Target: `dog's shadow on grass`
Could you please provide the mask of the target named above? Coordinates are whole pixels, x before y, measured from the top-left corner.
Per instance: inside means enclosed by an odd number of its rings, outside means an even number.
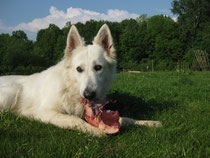
[[[113,92],[115,93],[108,94],[108,98],[111,98],[112,100],[116,100],[116,103],[112,104],[108,104],[108,105],[104,107],[107,109],[114,110],[118,110],[121,117],[127,117],[139,120],[154,120],[154,116],[154,115],[158,114],[160,116],[163,111],[168,109],[177,105],[176,103],[172,101],[170,102],[157,102],[157,101],[153,99],[147,100],[149,101],[144,101],[142,98],[130,95],[130,94],[125,93],[121,93],[117,91]],[[120,133],[117,134],[121,134],[134,128],[137,128],[133,126],[130,126],[125,128],[126,127],[121,128]],[[158,119],[159,117],[158,115],[155,119]],[[156,121],[162,121],[160,120],[155,120]]]
[[[117,91],[113,91],[115,92],[110,94],[107,96],[113,100],[116,100],[116,102],[113,106],[113,104],[106,105],[106,109],[117,110],[119,111],[120,116],[125,117],[130,117],[134,119],[143,120],[150,120],[156,112],[157,113],[162,113],[160,112],[176,105],[176,103],[171,101],[172,102],[163,102],[159,103],[155,100],[153,99],[147,100],[149,101],[144,101],[142,98],[130,95],[130,94],[125,93],[121,93]]]

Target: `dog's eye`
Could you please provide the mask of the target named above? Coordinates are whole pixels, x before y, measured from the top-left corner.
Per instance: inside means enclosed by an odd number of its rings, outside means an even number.
[[[79,73],[82,73],[83,71],[84,70],[80,67],[78,67],[76,68]]]
[[[100,71],[102,68],[102,66],[100,65],[95,65],[94,67],[95,71]]]

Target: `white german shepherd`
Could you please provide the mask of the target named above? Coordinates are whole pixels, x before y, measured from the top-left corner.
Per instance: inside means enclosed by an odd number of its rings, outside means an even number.
[[[15,114],[24,116],[52,124],[59,127],[69,129],[74,129],[89,133],[96,136],[106,135],[100,130],[92,126],[79,117],[82,112],[83,106],[80,102],[80,98],[84,97],[88,99],[97,99],[99,100],[104,98],[111,85],[116,69],[116,56],[112,37],[108,27],[105,23],[99,31],[93,42],[93,45],[85,45],[83,40],[80,36],[75,26],[72,26],[67,37],[67,43],[63,60],[56,65],[51,67],[45,71],[28,76],[8,76],[0,77],[0,111],[10,111]],[[139,121],[127,118],[121,117],[120,122],[121,125],[132,125],[161,126],[160,121]]]

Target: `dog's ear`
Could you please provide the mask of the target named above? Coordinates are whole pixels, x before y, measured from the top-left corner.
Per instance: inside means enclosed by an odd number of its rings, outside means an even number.
[[[72,51],[78,47],[84,45],[84,42],[81,37],[77,29],[74,25],[72,25],[68,34],[67,39],[66,47],[65,52],[65,56],[68,56],[66,57],[70,56]]]
[[[93,44],[97,44],[99,45],[106,50],[108,54],[111,58],[115,59],[116,55],[115,52],[115,48],[114,48],[112,36],[109,28],[107,24],[104,24],[100,29],[98,32],[98,33],[94,39]]]

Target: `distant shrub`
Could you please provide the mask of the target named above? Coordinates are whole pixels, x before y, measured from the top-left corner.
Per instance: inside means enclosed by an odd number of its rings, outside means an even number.
[[[48,67],[34,66],[30,66],[30,65],[26,67],[24,66],[19,66],[15,68],[15,69],[10,66],[0,66],[0,75],[29,75],[35,73],[40,72],[46,69]]]

